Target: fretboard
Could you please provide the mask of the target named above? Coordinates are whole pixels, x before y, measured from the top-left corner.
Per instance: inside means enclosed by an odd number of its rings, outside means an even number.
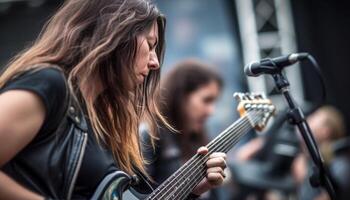
[[[189,160],[185,164],[166,180],[147,197],[148,200],[178,200],[185,199],[200,182],[204,178],[206,174],[206,163],[210,154],[214,152],[223,152],[227,153],[238,141],[242,136],[252,128],[252,123],[251,118],[246,117],[242,117],[231,125],[221,133],[206,146],[210,152],[205,155],[196,154]]]

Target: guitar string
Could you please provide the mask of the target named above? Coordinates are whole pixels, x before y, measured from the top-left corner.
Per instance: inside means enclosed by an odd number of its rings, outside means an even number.
[[[231,125],[220,134],[221,136],[222,137],[218,136],[216,140],[215,139],[210,143],[206,146],[209,148],[211,148],[212,145],[217,145],[214,143],[219,143],[222,141],[219,139],[225,139],[229,134],[232,130],[234,128],[237,126],[236,130],[239,129],[239,126],[244,125],[245,121],[245,119],[250,119],[246,117],[251,114],[250,113],[246,113],[248,114],[243,118],[240,119],[242,120],[237,121]],[[173,186],[176,186],[176,183],[182,179],[177,178],[179,177],[177,176],[183,176],[190,172],[188,169],[183,169],[185,170],[179,170],[181,173],[175,175],[174,179],[168,183],[163,186],[165,187],[161,189],[156,192],[160,192],[154,196],[155,197],[159,196],[157,195],[162,193],[161,198],[169,192],[166,191],[171,191],[170,188],[171,190]],[[191,162],[186,163],[186,167],[189,168],[195,167],[193,162],[200,162],[208,158],[208,157],[211,152],[209,152],[205,155],[207,156],[199,157],[201,155],[197,154]],[[171,188],[167,185],[172,184]],[[196,159],[200,159],[201,160],[196,160]],[[172,182],[175,180],[175,183]],[[164,193],[164,189],[166,190]],[[209,149],[210,150],[212,151],[212,149]]]
[[[195,169],[195,174],[191,174],[197,177],[195,179],[190,181],[189,187],[184,191],[181,190],[178,194],[180,194],[180,197],[184,196],[186,194],[188,195],[196,186],[204,177],[205,179],[206,171],[206,170],[201,169],[197,169],[196,171]],[[238,139],[244,135],[251,127],[250,126],[246,126],[245,129],[247,129],[238,134],[228,143],[222,146],[224,146],[220,151],[218,148],[217,152],[228,152],[231,148],[233,146],[239,141]],[[175,199],[179,199],[177,194]],[[203,167],[201,166],[197,166],[197,168],[199,167]]]
[[[206,146],[209,148],[213,147],[211,146],[213,145],[217,145],[214,143],[219,143],[223,141],[227,136],[230,136],[230,132],[231,134],[232,130],[231,129],[237,126],[237,127],[234,131],[239,131],[239,129],[245,129],[246,124],[249,120],[248,116],[252,114],[248,112],[246,116],[244,118],[240,118],[243,120],[239,121],[236,121],[239,123],[234,123],[228,128],[219,135],[223,135],[217,140],[214,139],[214,140]],[[199,160],[194,160],[199,158],[201,158],[197,156],[191,161],[194,162],[202,161],[208,158],[208,155],[212,152],[208,152],[207,156],[201,157],[202,158]],[[167,186],[172,183],[174,187],[174,184],[172,180],[162,187]],[[192,169],[192,163],[188,163],[187,167],[191,167]],[[182,173],[180,173],[176,176],[184,176],[184,174]],[[157,191],[158,192],[163,192],[164,189],[163,188]],[[185,172],[186,175],[188,173],[188,171],[181,170],[181,172]],[[212,151],[216,150],[214,149],[209,149]],[[154,197],[157,197],[159,193],[158,194],[155,195]],[[166,194],[167,192],[163,193],[160,193],[161,194]],[[171,189],[173,187],[171,187],[167,189]],[[243,124],[243,127],[239,127],[242,126]],[[251,126],[252,125],[248,126],[251,127]],[[149,196],[152,197],[152,195]],[[160,196],[162,197],[164,195]],[[193,166],[196,167],[198,166]],[[178,180],[177,178],[176,180]]]
[[[198,161],[195,159],[200,159],[199,154],[196,154],[195,156],[190,159],[187,163],[177,171],[179,173],[175,173],[172,177],[169,177],[173,179],[172,180],[168,182],[167,179],[160,187],[158,187],[162,189],[157,189],[148,197],[150,198],[154,197],[154,198],[158,197],[159,194],[161,194],[160,198],[167,194],[167,192],[163,190],[171,189],[176,183],[174,183],[175,180],[176,182],[180,179],[177,177],[185,175],[183,174],[185,171],[185,174],[188,173],[188,168],[192,167],[193,163]],[[238,121],[232,124],[226,129],[220,135],[224,136],[227,132],[242,121],[243,120],[238,120]],[[212,146],[209,144],[215,144],[212,142],[208,144],[208,146]],[[170,188],[169,185],[172,184],[172,185]],[[242,118],[240,119],[244,119],[246,118]],[[214,141],[217,142],[217,141],[218,140]],[[220,137],[219,135],[218,138]]]
[[[196,178],[192,180],[191,179],[189,183],[189,187],[187,187],[185,191],[181,190],[177,194],[175,197],[175,199],[180,199],[176,197],[178,197],[179,194],[181,197],[189,194],[201,180],[205,177],[206,173],[206,171],[204,167],[203,169],[203,165],[196,166],[196,169],[191,172],[195,172],[190,175],[191,176],[195,176]],[[252,128],[251,125],[250,125],[242,127],[239,133],[235,135],[230,135],[233,136],[231,139],[227,140],[224,141],[224,144],[220,145],[216,150],[215,148],[215,152],[228,152],[239,140],[246,132]],[[259,117],[257,117],[254,119],[254,123],[258,121]]]

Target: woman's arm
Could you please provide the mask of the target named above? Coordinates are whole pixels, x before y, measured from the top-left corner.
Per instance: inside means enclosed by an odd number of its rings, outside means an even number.
[[[10,160],[34,138],[42,125],[45,118],[45,108],[40,98],[32,92],[21,90],[11,90],[0,94],[0,167],[2,166]],[[24,188],[2,172],[0,170],[0,199],[43,199],[40,196],[35,194]],[[22,197],[26,196],[26,198]]]
[[[37,200],[41,200],[44,198],[39,195],[35,193],[28,190],[14,181],[14,180],[9,177],[4,173],[0,171],[0,186],[1,184],[0,191],[0,199],[5,199],[3,200],[12,199],[16,199]]]

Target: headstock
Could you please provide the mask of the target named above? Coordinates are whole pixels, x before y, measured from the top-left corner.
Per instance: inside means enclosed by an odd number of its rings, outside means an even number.
[[[274,114],[275,110],[275,106],[271,103],[271,101],[261,94],[249,93],[234,93],[234,97],[238,100],[239,104],[237,108],[238,112],[239,112],[241,117],[247,116],[250,121],[252,126],[257,130],[260,131],[265,128],[266,125],[270,117]]]

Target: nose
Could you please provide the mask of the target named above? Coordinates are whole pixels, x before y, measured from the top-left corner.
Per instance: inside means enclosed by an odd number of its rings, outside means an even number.
[[[148,65],[149,69],[154,70],[155,70],[159,69],[160,65],[159,67],[159,62],[157,54],[154,52],[152,52],[150,56],[150,59]]]

